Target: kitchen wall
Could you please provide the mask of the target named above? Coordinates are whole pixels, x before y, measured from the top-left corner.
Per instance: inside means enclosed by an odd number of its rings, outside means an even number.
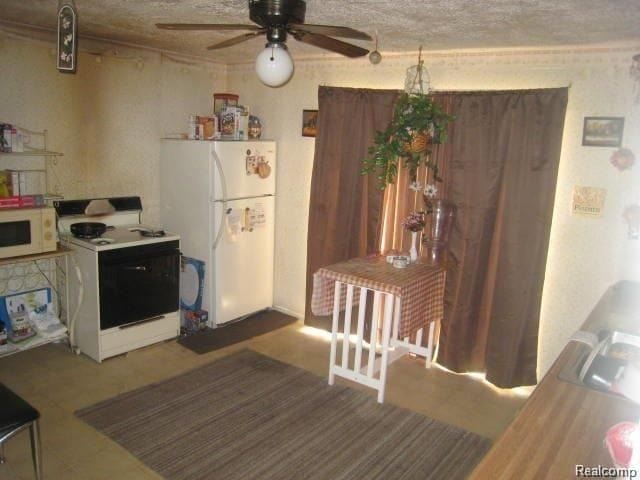
[[[640,45],[617,45],[597,48],[542,50],[433,52],[424,56],[432,81],[432,87],[439,90],[480,90],[570,87],[542,306],[538,374],[546,372],[570,336],[580,325],[608,286],[621,279],[640,279],[640,240],[628,240],[621,213],[626,205],[640,202],[640,164],[622,173],[609,164],[612,148],[581,146],[584,116],[625,116],[624,144],[640,156],[640,105],[633,103],[633,85],[628,73],[632,55],[638,53]],[[365,59],[295,59],[295,75],[285,87],[271,89],[259,83],[250,64],[229,66],[228,85],[263,121],[265,137],[278,140],[279,156],[276,243],[275,304],[299,315],[304,311],[307,226],[310,184],[315,139],[300,136],[302,109],[317,108],[317,89],[319,85],[377,88],[403,88],[406,68],[416,63],[417,54],[393,57],[385,56],[381,64],[374,66]],[[606,189],[606,199],[602,218],[589,218],[571,215],[570,204],[574,186],[593,186]]]
[[[55,53],[49,42],[28,39],[0,31],[0,120],[37,130],[49,129],[49,149],[65,153],[51,171],[52,188],[70,197],[141,194],[146,208],[144,221],[157,222],[159,192],[157,167],[160,139],[165,133],[185,131],[188,114],[209,114],[212,92],[234,92],[262,119],[265,137],[278,140],[279,153],[275,290],[275,305],[299,315],[304,311],[307,222],[314,139],[300,136],[302,109],[317,107],[318,85],[377,88],[403,88],[405,69],[416,62],[417,54],[387,56],[375,67],[365,59],[349,60],[329,57],[296,60],[296,71],[292,80],[283,88],[271,89],[259,83],[250,64],[226,66],[163,55],[158,52],[84,41],[75,76],[55,71]],[[633,86],[628,74],[631,56],[640,50],[640,46],[619,45],[599,48],[546,50],[433,52],[424,56],[435,90],[473,90],[539,88],[570,86],[570,92],[542,307],[539,372],[545,373],[572,332],[577,329],[605,289],[618,279],[640,279],[640,241],[627,240],[621,211],[630,203],[640,203],[640,166],[622,173],[608,164],[613,148],[581,147],[583,116],[624,116],[625,120],[624,144],[640,154],[640,105],[633,103]],[[570,215],[571,190],[577,185],[596,186],[608,190],[603,216],[595,219]]]
[[[210,114],[213,106],[212,93],[226,90],[226,66],[187,59],[171,57],[158,52],[83,40],[76,75],[60,73],[55,68],[55,51],[49,42],[23,38],[0,32],[0,120],[34,130],[48,129],[48,149],[64,153],[50,170],[50,190],[56,190],[67,198],[131,195],[141,195],[145,209],[143,221],[154,223],[158,222],[159,192],[158,168],[160,139],[165,133],[186,132],[189,114]],[[41,161],[37,158],[25,159],[25,168]]]

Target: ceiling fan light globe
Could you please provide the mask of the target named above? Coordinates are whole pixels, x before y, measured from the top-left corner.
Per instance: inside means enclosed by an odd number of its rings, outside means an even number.
[[[376,50],[369,54],[369,59],[370,63],[375,65],[380,63],[382,59],[382,55]]]
[[[272,87],[278,87],[286,83],[292,76],[294,67],[292,59],[287,50],[286,45],[279,43],[267,44],[266,48],[257,56],[255,64],[255,69],[258,76],[265,85]]]

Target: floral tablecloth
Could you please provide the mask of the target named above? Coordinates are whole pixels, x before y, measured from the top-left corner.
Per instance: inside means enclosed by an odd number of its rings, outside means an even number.
[[[443,316],[444,302],[445,270],[441,267],[418,263],[412,264],[404,268],[396,268],[389,264],[383,256],[357,258],[320,268],[314,275],[311,309],[315,315],[330,315],[333,310],[335,283],[337,281],[392,294],[401,299],[401,313],[399,327],[399,338],[413,337],[416,331],[434,321],[441,320]],[[340,309],[344,310],[346,302],[346,288],[342,288]],[[354,294],[354,305],[358,303],[359,294]]]

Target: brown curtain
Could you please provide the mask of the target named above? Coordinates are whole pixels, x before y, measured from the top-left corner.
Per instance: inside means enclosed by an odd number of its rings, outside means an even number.
[[[375,175],[361,176],[362,162],[373,142],[376,131],[384,130],[391,119],[394,101],[398,95],[397,91],[327,87],[319,87],[318,102],[319,107],[316,143],[310,195],[309,220],[307,247],[307,270],[305,323],[317,326],[328,326],[324,321],[313,316],[310,310],[310,302],[313,283],[312,275],[320,267],[352,258],[379,252],[380,230],[383,192],[379,189]]]
[[[501,387],[536,384],[537,347],[540,307],[568,90],[564,89],[500,92],[453,93],[451,110],[457,118],[451,125],[446,177],[446,196],[457,205],[458,211],[450,242],[450,254],[457,264],[447,273],[446,310],[441,333],[439,362],[455,371],[486,371],[488,380]]]

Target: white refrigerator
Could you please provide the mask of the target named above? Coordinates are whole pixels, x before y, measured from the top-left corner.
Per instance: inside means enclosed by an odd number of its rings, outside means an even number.
[[[205,262],[205,274],[201,308],[209,312],[209,325],[213,327],[272,306],[273,300],[274,226],[276,181],[276,146],[274,141],[226,141],[162,140],[160,163],[160,214],[163,227],[181,235],[182,254]]]

